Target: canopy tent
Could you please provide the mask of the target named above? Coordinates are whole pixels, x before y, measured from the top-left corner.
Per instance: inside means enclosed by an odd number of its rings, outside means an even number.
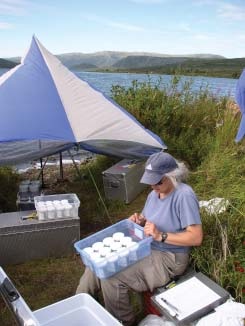
[[[82,149],[101,154],[110,155],[126,158],[137,158],[146,157],[155,152],[166,149],[165,145],[159,137],[143,127],[132,115],[113,101],[71,72],[37,40],[34,36],[29,49],[21,63],[0,77],[0,108],[1,112],[0,127],[0,165],[13,164],[40,158],[68,149],[78,143]]]
[[[244,69],[237,83],[236,90],[236,101],[239,106],[240,110],[241,110],[242,116],[240,124],[236,137],[236,142],[239,142],[245,135],[245,69]]]

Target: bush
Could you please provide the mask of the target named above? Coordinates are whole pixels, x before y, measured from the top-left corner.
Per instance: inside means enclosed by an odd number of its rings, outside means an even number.
[[[18,188],[19,176],[9,167],[1,167],[0,170],[0,212],[6,212],[15,211],[16,209],[16,203]]]
[[[207,155],[215,139],[217,126],[223,123],[224,117],[228,102],[228,98],[218,99],[210,95],[207,89],[200,88],[195,94],[191,89],[191,82],[184,82],[178,77],[174,76],[170,85],[166,87],[160,88],[161,80],[158,85],[152,86],[150,80],[146,83],[133,82],[131,87],[128,89],[118,86],[112,87],[112,94],[117,102],[124,107],[131,113],[146,127],[161,137],[168,147],[168,150],[177,157],[187,162],[192,169],[196,169]]]

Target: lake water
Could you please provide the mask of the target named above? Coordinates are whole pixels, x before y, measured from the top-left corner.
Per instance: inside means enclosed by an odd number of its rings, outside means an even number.
[[[112,85],[117,85],[122,86],[127,88],[131,86],[133,81],[137,80],[139,83],[146,82],[150,81],[153,85],[159,83],[160,79],[162,87],[166,87],[170,84],[172,77],[171,75],[162,75],[154,74],[150,75],[144,74],[122,73],[109,73],[87,72],[74,72],[78,77],[88,82],[90,85],[106,94],[107,96],[111,96],[111,91]],[[234,99],[237,80],[238,79],[222,78],[205,77],[199,76],[192,77],[183,76],[181,80],[183,84],[186,81],[192,81],[191,85],[191,89],[195,92],[200,90],[200,87],[204,88],[208,88],[211,93],[216,96],[227,96]],[[0,75],[7,71],[6,69],[0,69]]]

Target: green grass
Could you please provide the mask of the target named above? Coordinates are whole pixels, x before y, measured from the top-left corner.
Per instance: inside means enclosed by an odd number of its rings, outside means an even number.
[[[178,87],[182,80],[175,76],[170,86],[163,90],[151,86],[150,82],[141,84],[134,82],[129,90],[118,86],[113,88],[113,94],[116,101],[123,106],[148,128],[162,137],[168,146],[168,151],[180,160],[184,160],[191,170],[190,177],[188,181],[198,195],[199,200],[207,200],[217,197],[225,198],[230,201],[227,211],[214,215],[209,215],[202,209],[201,214],[204,231],[204,240],[202,246],[193,249],[192,256],[195,266],[230,292],[236,300],[245,303],[244,289],[245,281],[245,260],[244,256],[245,244],[245,141],[236,144],[234,140],[240,120],[240,115],[230,109],[231,103],[227,98],[216,98],[212,96],[203,88],[195,95],[190,92],[190,85],[186,84],[181,93]],[[81,222],[81,236],[85,237],[142,209],[149,189],[142,192],[133,202],[128,205],[118,201],[109,201],[104,196],[101,172],[113,165],[118,159],[99,156],[96,160],[80,166],[83,180],[78,177],[74,168],[65,167],[64,172],[65,182],[57,182],[58,172],[51,169],[45,170],[46,191],[52,193],[76,193],[80,199],[81,203],[79,211]],[[75,293],[76,287],[83,270],[80,259],[74,256],[64,257],[65,258],[40,260],[13,266],[4,266],[7,272],[29,305],[34,310],[68,297]],[[9,169],[0,169],[0,196],[5,211],[12,210],[15,205],[17,184],[20,178]],[[2,301],[0,304],[0,325],[11,325],[11,317]],[[32,171],[26,178],[34,178],[38,175],[38,171]]]

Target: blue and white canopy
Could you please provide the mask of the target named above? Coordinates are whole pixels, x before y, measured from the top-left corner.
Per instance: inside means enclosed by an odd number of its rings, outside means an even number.
[[[240,124],[236,137],[236,142],[238,142],[242,140],[245,136],[245,69],[244,69],[237,83],[236,90],[236,101],[239,106],[240,110],[242,115]]]
[[[146,157],[155,152],[167,148],[160,138],[145,128],[129,113],[102,93],[92,87],[86,82],[80,79],[69,70],[39,42],[37,38],[33,37],[29,50],[19,65],[9,71],[0,77],[0,165],[11,164],[23,161],[31,160],[50,155],[74,146],[78,142],[82,148],[97,153],[128,158]]]

